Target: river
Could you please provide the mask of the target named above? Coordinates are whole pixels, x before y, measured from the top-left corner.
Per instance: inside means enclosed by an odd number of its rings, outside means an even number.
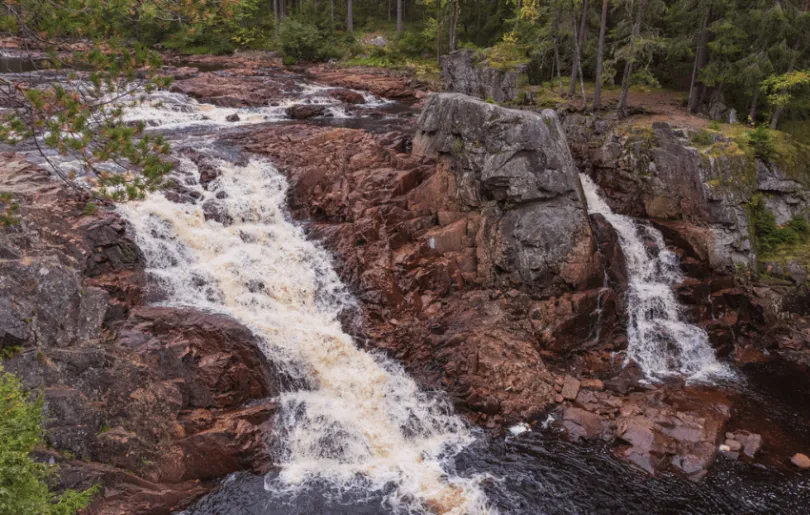
[[[229,515],[438,513],[449,514],[712,514],[806,513],[810,497],[810,480],[775,467],[738,463],[721,457],[704,480],[697,484],[667,473],[655,479],[616,460],[605,446],[564,442],[555,423],[511,437],[469,426],[440,392],[423,392],[395,361],[359,348],[341,326],[338,315],[355,302],[337,276],[330,254],[306,237],[303,225],[292,221],[286,209],[287,179],[267,159],[248,154],[223,138],[229,134],[270,123],[287,123],[284,109],[297,103],[320,103],[328,106],[327,117],[308,122],[364,129],[394,121],[406,109],[393,102],[363,93],[374,116],[356,117],[323,93],[329,88],[300,79],[303,92],[282,105],[257,108],[226,108],[203,104],[178,93],[156,93],[149,102],[128,112],[129,121],[141,121],[170,138],[179,166],[175,177],[201,197],[198,203],[176,204],[159,192],[118,208],[134,229],[153,284],[159,286],[163,305],[186,306],[228,314],[246,325],[261,339],[263,353],[283,372],[285,389],[275,426],[273,471],[264,476],[238,473],[223,479],[216,490],[182,513],[186,515]],[[773,391],[773,384],[752,369],[729,388],[747,400],[748,411],[738,416],[753,418],[770,412],[793,439],[806,437],[806,418],[792,419],[797,409],[789,391]],[[687,375],[723,372],[698,346],[702,337],[675,317],[676,330],[689,332],[692,356],[673,364],[655,362],[655,349],[641,349],[635,358],[649,361],[651,371],[664,375],[675,369]],[[207,186],[200,185],[198,166],[186,155],[190,149],[215,163],[219,176]],[[666,299],[666,281],[658,280],[654,287]]]

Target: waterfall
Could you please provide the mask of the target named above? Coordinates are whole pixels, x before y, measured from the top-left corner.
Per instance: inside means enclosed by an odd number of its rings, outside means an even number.
[[[730,377],[731,371],[718,361],[703,329],[684,320],[681,307],[676,300],[672,286],[682,280],[678,257],[666,248],[661,232],[648,224],[638,224],[630,217],[614,213],[600,196],[596,185],[587,175],[580,174],[589,212],[602,215],[615,230],[626,261],[628,277],[627,310],[627,334],[628,338],[627,359],[634,361],[640,366],[648,379],[655,380],[673,376],[683,376],[690,380],[708,380],[714,378]],[[656,250],[650,251],[645,244],[644,237],[653,241]]]
[[[305,489],[308,480],[326,480],[337,491],[384,491],[393,513],[493,514],[477,479],[453,475],[452,459],[475,438],[446,401],[421,391],[396,363],[359,349],[341,327],[337,315],[351,301],[333,268],[326,250],[307,240],[301,228],[289,221],[285,212],[287,181],[268,161],[252,158],[244,167],[219,160],[220,177],[205,190],[198,184],[187,186],[203,196],[197,204],[173,204],[159,192],[118,208],[135,229],[137,243],[145,255],[150,279],[160,285],[170,306],[188,306],[229,315],[248,326],[262,342],[262,351],[296,386],[280,395],[275,438],[279,444],[275,457],[282,472],[265,486],[269,489]],[[202,204],[215,201],[233,222],[227,226],[204,218]],[[199,179],[199,172],[192,162],[180,156],[180,172]]]

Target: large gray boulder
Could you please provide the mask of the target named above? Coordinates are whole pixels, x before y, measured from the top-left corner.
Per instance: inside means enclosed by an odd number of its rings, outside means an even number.
[[[549,110],[537,113],[507,109],[460,94],[435,94],[428,101],[420,118],[413,145],[414,154],[437,159],[447,164],[453,185],[450,198],[463,211],[480,211],[484,219],[484,227],[492,228],[482,246],[488,250],[492,274],[509,276],[513,284],[551,292],[564,284],[575,289],[586,285],[598,264],[595,255],[595,245],[588,222],[587,211],[576,166],[567,145],[566,138],[556,114]]]
[[[452,92],[457,92],[478,97],[484,99],[492,99],[498,102],[508,102],[517,99],[520,89],[520,78],[525,71],[525,65],[519,65],[513,69],[504,70],[491,67],[486,62],[482,52],[468,49],[461,49],[441,58],[442,72],[446,90]]]
[[[608,121],[578,114],[568,114],[563,125],[574,156],[581,170],[592,176],[605,193],[605,199],[616,212],[639,218],[653,219],[668,238],[676,238],[692,250],[689,254],[719,272],[727,272],[738,266],[753,268],[756,262],[746,206],[756,191],[756,177],[751,177],[754,163],[730,142],[718,141],[714,152],[708,152],[695,147],[690,139],[690,130],[673,128],[669,123],[657,122],[650,127],[636,127],[629,131],[616,127]]]

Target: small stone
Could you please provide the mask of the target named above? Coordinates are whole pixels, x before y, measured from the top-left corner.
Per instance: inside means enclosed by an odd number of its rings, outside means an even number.
[[[555,383],[561,386],[564,382],[564,378],[562,376],[558,376],[556,377],[555,378]]]
[[[556,384],[555,383],[554,388],[555,392],[560,393],[562,392],[562,385]]]
[[[566,399],[571,400],[575,400],[580,389],[580,381],[570,375],[565,377],[564,382],[562,390],[562,396]]]
[[[603,391],[604,389],[604,384],[602,380],[596,379],[583,379],[581,382],[581,388],[590,390]]]
[[[753,459],[762,446],[762,439],[761,435],[757,434],[749,434],[744,443],[744,454]]]
[[[798,453],[791,458],[791,463],[800,469],[805,470],[810,469],[810,458],[804,454]]]
[[[728,441],[728,439],[735,439],[735,434],[731,432],[727,432],[725,433],[725,437]]]
[[[564,397],[560,394],[556,394],[554,399],[555,403],[559,404],[563,402],[564,401]]]
[[[298,104],[287,108],[286,112],[289,117],[296,120],[302,120],[323,115],[326,110],[325,106],[321,105],[314,105]]]
[[[725,442],[725,446],[732,452],[739,452],[742,448],[743,447],[742,443],[736,440],[732,439],[727,439]]]
[[[19,251],[15,248],[10,245],[5,244],[0,242],[0,259],[19,259],[20,255]]]

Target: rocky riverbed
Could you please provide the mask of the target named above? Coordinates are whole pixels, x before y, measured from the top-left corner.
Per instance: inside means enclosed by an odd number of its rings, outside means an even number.
[[[804,191],[768,163],[754,163],[759,183],[742,190],[713,180],[735,174],[734,163],[703,160],[682,130],[660,123],[645,132],[628,133],[606,120],[569,113],[513,111],[459,94],[428,95],[422,84],[402,74],[324,66],[291,70],[262,57],[208,58],[174,63],[172,96],[137,115],[174,140],[177,158],[197,171],[179,175],[164,197],[172,203],[199,207],[205,222],[227,227],[239,222],[218,193],[223,161],[242,168],[257,157],[265,158],[288,179],[288,212],[310,238],[332,254],[336,271],[356,301],[341,312],[342,327],[367,351],[380,352],[400,364],[422,389],[441,392],[476,431],[478,441],[452,459],[453,472],[466,479],[477,476],[493,507],[504,513],[537,513],[530,507],[542,504],[548,513],[612,513],[632,505],[631,513],[663,513],[689,506],[695,513],[801,513],[808,487],[792,455],[810,451],[810,416],[805,403],[810,344],[802,284],[768,283],[739,272],[743,264],[756,272],[743,204],[757,191],[770,191],[775,212],[800,210]],[[21,347],[22,353],[4,361],[4,368],[20,373],[31,389],[44,389],[49,447],[40,454],[61,464],[63,484],[75,488],[101,481],[106,490],[92,507],[93,513],[166,513],[186,506],[231,473],[244,470],[277,478],[278,396],[290,388],[290,380],[264,352],[254,329],[231,317],[197,308],[165,305],[166,294],[150,274],[132,228],[111,205],[95,211],[19,154],[7,153],[0,168],[0,189],[19,201],[21,225],[3,229],[3,347]],[[590,215],[578,172],[591,176],[614,211],[648,221],[664,238],[665,249],[648,239],[649,252],[669,251],[679,258],[683,278],[673,288],[688,320],[705,331],[716,354],[735,372],[730,380],[688,383],[678,378],[652,382],[636,364],[626,362],[628,268],[617,231],[600,215]],[[377,513],[388,493],[332,495],[328,482],[314,484],[309,494],[264,490],[269,481],[243,472],[191,509],[193,513]],[[772,504],[757,501],[764,491],[780,498]],[[560,504],[561,492],[576,492],[576,499]]]

